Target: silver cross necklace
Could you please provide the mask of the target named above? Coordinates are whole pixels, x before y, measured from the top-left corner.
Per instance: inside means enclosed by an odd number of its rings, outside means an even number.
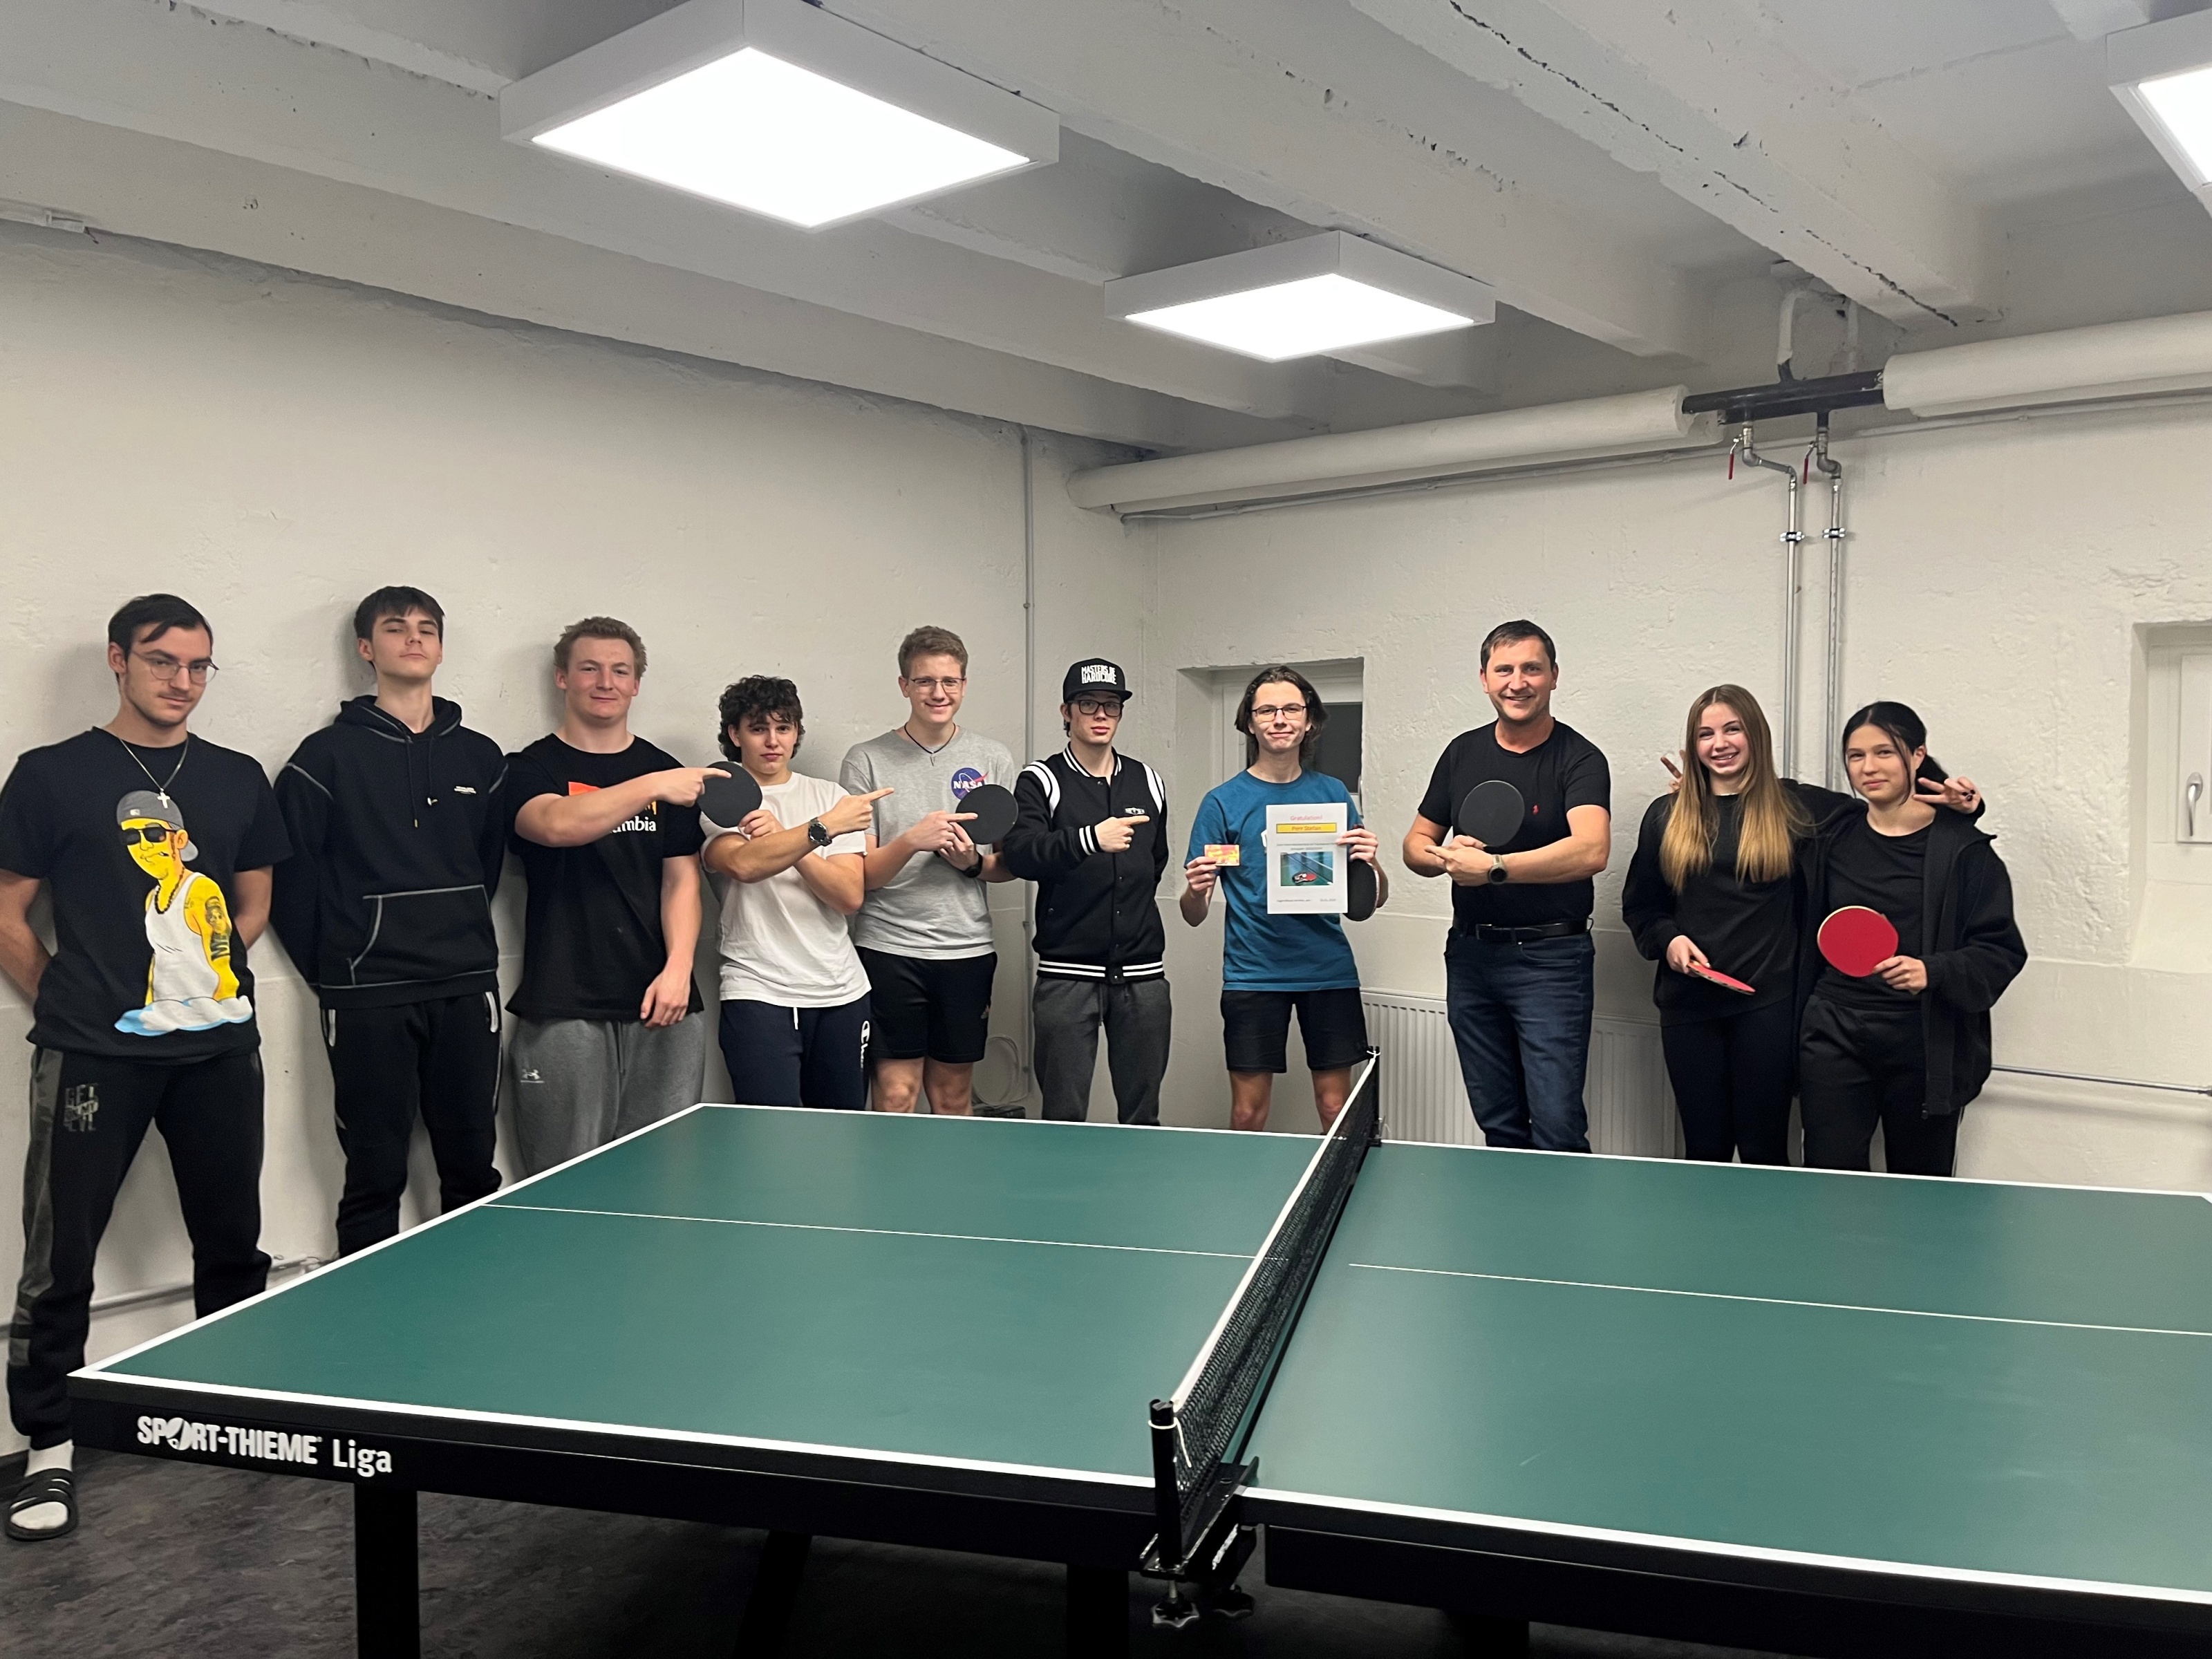
[[[133,747],[118,735],[111,732],[109,735],[113,736],[155,787],[157,799],[161,806],[167,808],[174,805],[167,791],[188,758],[191,738],[187,734],[179,757],[166,781],[156,779]]]

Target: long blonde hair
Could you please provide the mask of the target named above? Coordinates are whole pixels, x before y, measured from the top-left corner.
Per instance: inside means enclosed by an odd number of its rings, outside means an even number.
[[[1742,792],[1735,872],[1743,883],[1762,883],[1782,878],[1790,869],[1795,842],[1810,831],[1810,819],[1793,794],[1784,787],[1775,767],[1770,727],[1758,701],[1741,685],[1721,684],[1704,691],[1692,702],[1686,723],[1684,777],[1674,800],[1660,851],[1662,872],[1676,893],[1710,868],[1719,816],[1708,770],[1696,757],[1698,728],[1704,713],[1716,706],[1726,706],[1741,720],[1749,750],[1748,778]]]

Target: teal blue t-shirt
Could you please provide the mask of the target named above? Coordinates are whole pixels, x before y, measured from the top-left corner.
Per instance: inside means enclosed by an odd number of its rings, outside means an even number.
[[[1339,916],[1267,913],[1266,898],[1263,839],[1270,805],[1344,804],[1349,825],[1362,822],[1344,783],[1327,775],[1308,771],[1290,783],[1267,783],[1245,771],[1218,785],[1203,798],[1194,820],[1187,859],[1200,858],[1207,844],[1234,842],[1247,849],[1239,865],[1218,871],[1218,883],[1226,906],[1223,983],[1232,990],[1304,991],[1358,987],[1357,965]]]

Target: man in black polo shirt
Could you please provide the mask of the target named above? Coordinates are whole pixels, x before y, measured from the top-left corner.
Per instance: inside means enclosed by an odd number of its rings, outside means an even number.
[[[1029,763],[1015,781],[1018,821],[1000,850],[1015,876],[1038,883],[1035,946],[1039,960],[1032,1006],[1034,1061],[1046,1118],[1079,1121],[1087,1118],[1099,1030],[1103,1024],[1120,1122],[1158,1124],[1159,1092],[1169,1055],[1172,1006],[1164,967],[1164,933],[1154,895],[1168,859],[1164,787],[1152,767],[1118,753],[1113,743],[1130,690],[1119,665],[1096,659],[1073,664],[1064,678],[1061,711],[1069,743],[1059,755]]]
[[[21,756],[0,794],[0,967],[34,1008],[22,1276],[11,1328],[6,1382],[14,1425],[30,1442],[27,1480],[9,1505],[7,1535],[25,1541],[62,1536],[76,1525],[66,1376],[84,1363],[96,1255],[118,1191],[149,1127],[161,1132],[192,1247],[194,1309],[202,1316],[263,1290],[270,1259],[258,1249],[263,1080],[248,948],[269,920],[272,867],[288,856],[287,832],[259,762],[190,732],[187,723],[215,672],[210,626],[183,599],[158,593],[132,599],[110,620],[107,659],[120,698],[109,724]],[[55,947],[50,954],[28,916],[42,885],[51,902]]]
[[[1593,877],[1605,868],[1609,853],[1609,767],[1600,750],[1549,712],[1559,671],[1552,638],[1525,618],[1496,627],[1482,644],[1482,684],[1498,719],[1455,738],[1440,757],[1402,848],[1405,865],[1418,876],[1449,875],[1454,884],[1454,925],[1445,947],[1449,1014],[1472,1108],[1489,1146],[1588,1152],[1583,1090],[1594,1001]],[[1496,779],[1514,785],[1526,805],[1519,830],[1492,848],[1452,831],[1456,806],[1475,786]]]

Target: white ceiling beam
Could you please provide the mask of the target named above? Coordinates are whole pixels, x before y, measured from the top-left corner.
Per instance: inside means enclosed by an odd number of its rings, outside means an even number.
[[[1167,0],[1028,0],[1012,9],[998,0],[830,0],[831,9],[999,81],[1060,112],[1066,126],[1319,228],[1350,230],[1492,285],[1504,302],[1638,355],[1696,355],[1703,343],[1701,320],[1684,279],[1605,222],[1516,179],[1503,178],[1384,106],[1339,97],[1335,76],[1352,67],[1331,49],[1346,20],[1373,40],[1389,38],[1333,9],[1275,0],[1242,8],[1233,32]],[[1280,29],[1291,41],[1243,38]]]
[[[1452,330],[1437,334],[1330,354],[1341,361],[1430,387],[1495,392],[1498,384],[1498,335],[1494,325]]]
[[[2109,33],[2154,21],[2159,10],[2153,0],[2050,0],[2052,8],[2076,40],[2098,42]]]
[[[474,312],[1009,421],[1151,449],[1214,448],[1313,430],[1314,423],[1267,422],[790,299],[398,196],[12,104],[0,103],[0,217],[28,218],[6,204],[36,204],[106,233],[216,253],[413,296]]]
[[[1317,366],[1256,364],[1108,320],[1095,288],[871,222],[811,234],[501,142],[494,101],[481,94],[255,27],[132,0],[72,0],[69,6],[14,5],[0,10],[0,99],[368,187],[872,319],[1264,419],[1304,418],[1328,398]]]
[[[1504,91],[1633,170],[1655,173],[1670,190],[1882,315],[1904,325],[1956,325],[1989,315],[1998,262],[1977,213],[1951,193],[1837,84],[1762,33],[1752,9],[1725,0],[1672,0],[1668,6],[1620,4],[1618,0],[1352,0],[1360,10],[1480,83]]]

